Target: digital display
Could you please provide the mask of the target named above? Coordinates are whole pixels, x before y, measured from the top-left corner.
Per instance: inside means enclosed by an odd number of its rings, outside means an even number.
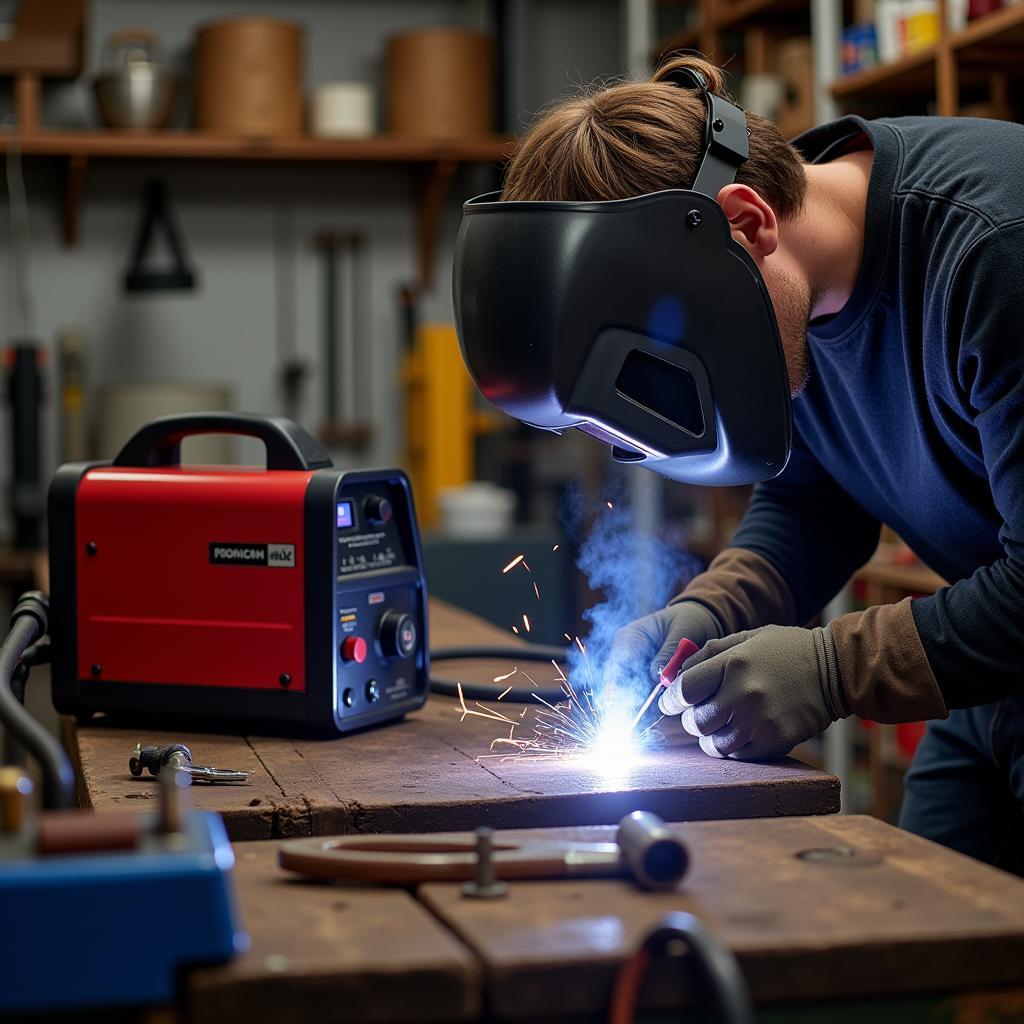
[[[337,528],[341,529],[353,526],[353,505],[351,501],[338,502],[336,507],[337,511]]]

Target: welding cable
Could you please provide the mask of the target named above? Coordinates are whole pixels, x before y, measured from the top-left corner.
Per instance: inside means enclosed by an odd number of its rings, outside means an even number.
[[[615,980],[607,1024],[634,1024],[639,995],[651,964],[656,956],[674,943],[681,942],[688,948],[698,973],[708,984],[713,1004],[722,1024],[753,1024],[754,1018],[750,995],[734,955],[711,934],[694,915],[680,911],[667,914],[645,937],[634,954],[624,962]]]
[[[43,804],[46,809],[67,808],[73,806],[74,788],[73,773],[69,759],[55,738],[26,712],[12,690],[12,683],[23,662],[23,655],[48,629],[48,596],[38,591],[32,591],[21,596],[12,613],[8,634],[0,645],[0,724],[39,762],[43,781]]]
[[[495,660],[518,662],[556,662],[562,665],[566,662],[571,649],[566,647],[535,644],[520,646],[473,646],[447,647],[430,650],[431,663],[440,661]],[[460,684],[463,697],[473,700],[494,701],[508,688],[497,684],[475,683],[461,683],[431,675],[430,686],[431,691],[440,695],[458,697]],[[562,687],[553,685],[537,686],[528,684],[524,686],[514,685],[512,691],[506,699],[511,702],[528,703],[535,702],[533,695],[548,703],[555,703],[566,699],[566,694]]]

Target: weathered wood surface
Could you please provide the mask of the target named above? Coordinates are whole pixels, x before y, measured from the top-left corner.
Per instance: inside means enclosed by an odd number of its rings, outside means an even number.
[[[410,832],[470,829],[482,823],[504,828],[610,824],[634,809],[649,809],[672,821],[830,813],[839,810],[839,783],[835,778],[789,758],[755,765],[707,758],[672,720],[658,729],[659,746],[632,770],[616,779],[570,764],[477,762],[493,738],[506,730],[498,724],[471,717],[460,723],[454,700],[433,696],[423,710],[398,723],[335,740],[145,732],[66,722],[66,737],[77,767],[81,802],[96,809],[137,808],[156,796],[155,779],[131,779],[126,766],[135,743],[185,742],[192,748],[197,762],[251,771],[251,783],[243,787],[192,787],[195,805],[222,813],[233,840],[359,832]],[[515,638],[471,615],[433,601],[431,608],[432,645],[510,642]],[[466,681],[486,680],[513,667],[503,662],[438,664],[437,674]],[[551,682],[555,670],[541,665],[529,670],[539,682]],[[523,706],[501,703],[502,710],[517,715]]]
[[[226,1024],[238,1021],[272,1021],[282,1024],[311,1021],[390,1022],[458,1021],[477,1017],[481,987],[476,959],[465,946],[406,891],[327,887],[288,878],[277,866],[277,843],[245,843],[236,845],[236,883],[242,917],[251,937],[251,949],[229,965],[192,972],[185,984],[186,1019],[193,1024]]]
[[[600,1014],[606,1009],[615,969],[639,938],[668,911],[692,912],[735,952],[757,1003],[867,999],[901,994],[967,991],[1007,985],[1024,988],[1024,882],[869,817],[826,817],[696,823],[675,826],[688,842],[692,856],[691,872],[674,894],[646,894],[621,881],[515,882],[504,900],[478,901],[462,899],[457,886],[433,884],[420,887],[419,897],[481,958],[485,971],[487,1003],[497,1019],[565,1018]],[[657,1011],[692,1001],[692,979],[679,962],[665,961],[655,965],[640,1006]],[[548,834],[601,841],[612,838],[613,829],[550,829]],[[803,850],[849,848],[858,856],[814,861],[797,857]],[[1015,1006],[1024,1016],[1024,999],[1018,991]]]
[[[236,844],[239,904],[253,947],[232,965],[193,971],[185,987],[185,1018],[198,1024],[265,1019],[295,1024],[329,1021],[461,1021],[488,1007],[487,1020],[602,1020],[615,970],[643,932],[669,910],[692,911],[735,952],[758,1005],[784,1008],[805,1002],[864,1001],[865,1019],[870,1019],[872,999],[944,996],[934,1020],[1007,1021],[1024,1017],[1024,882],[866,817],[827,817],[686,823],[677,827],[693,853],[691,872],[675,894],[647,894],[622,881],[513,882],[507,899],[489,901],[465,900],[456,885],[422,885],[415,898],[402,890],[297,882],[276,868],[277,842]],[[657,1013],[694,1002],[690,972],[679,960],[656,963],[640,1005]],[[613,829],[525,830],[496,838],[517,840],[531,835],[606,841]],[[807,861],[795,856],[804,850],[850,848],[859,856],[832,861]]]

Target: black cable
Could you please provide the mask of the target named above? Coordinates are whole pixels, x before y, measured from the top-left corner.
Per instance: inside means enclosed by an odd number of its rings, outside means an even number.
[[[25,767],[27,755],[23,746],[8,728],[3,733],[3,741],[0,747],[0,764],[7,766]],[[11,691],[14,698],[24,707],[26,686],[29,673],[29,666],[22,659],[17,666],[11,680]]]
[[[48,625],[48,596],[38,591],[23,594],[12,613],[10,629],[0,646],[0,724],[39,762],[43,780],[43,806],[47,809],[68,808],[74,804],[74,779],[70,762],[57,740],[27,713],[12,691],[12,683],[27,649],[46,632]]]
[[[445,647],[431,650],[430,655],[431,662],[465,660],[511,660],[515,662],[565,662],[569,652],[569,648],[536,644],[521,646],[473,646]],[[460,685],[464,697],[471,700],[494,701],[508,688],[497,684],[475,683],[462,683],[430,675],[430,691],[445,696],[458,697]],[[559,686],[548,685],[537,686],[528,683],[524,685],[514,685],[505,699],[511,702],[530,703],[535,701],[533,694],[550,704],[566,699],[565,691]]]
[[[733,953],[715,938],[694,915],[680,911],[667,914],[645,937],[632,957],[626,961],[617,976],[613,992],[610,1019],[614,1024],[635,1020],[639,993],[652,959],[674,942],[683,942],[692,954],[695,967],[709,987],[712,1002],[723,1024],[753,1024],[754,1018],[752,1003],[748,989]]]

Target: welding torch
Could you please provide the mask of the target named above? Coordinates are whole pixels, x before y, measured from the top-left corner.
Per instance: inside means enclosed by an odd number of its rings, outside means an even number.
[[[697,653],[699,649],[697,645],[687,638],[682,638],[670,660],[659,673],[659,681],[644,702],[631,724],[630,732],[634,731],[652,704],[662,691],[673,683],[679,674],[682,666],[693,654]]]

